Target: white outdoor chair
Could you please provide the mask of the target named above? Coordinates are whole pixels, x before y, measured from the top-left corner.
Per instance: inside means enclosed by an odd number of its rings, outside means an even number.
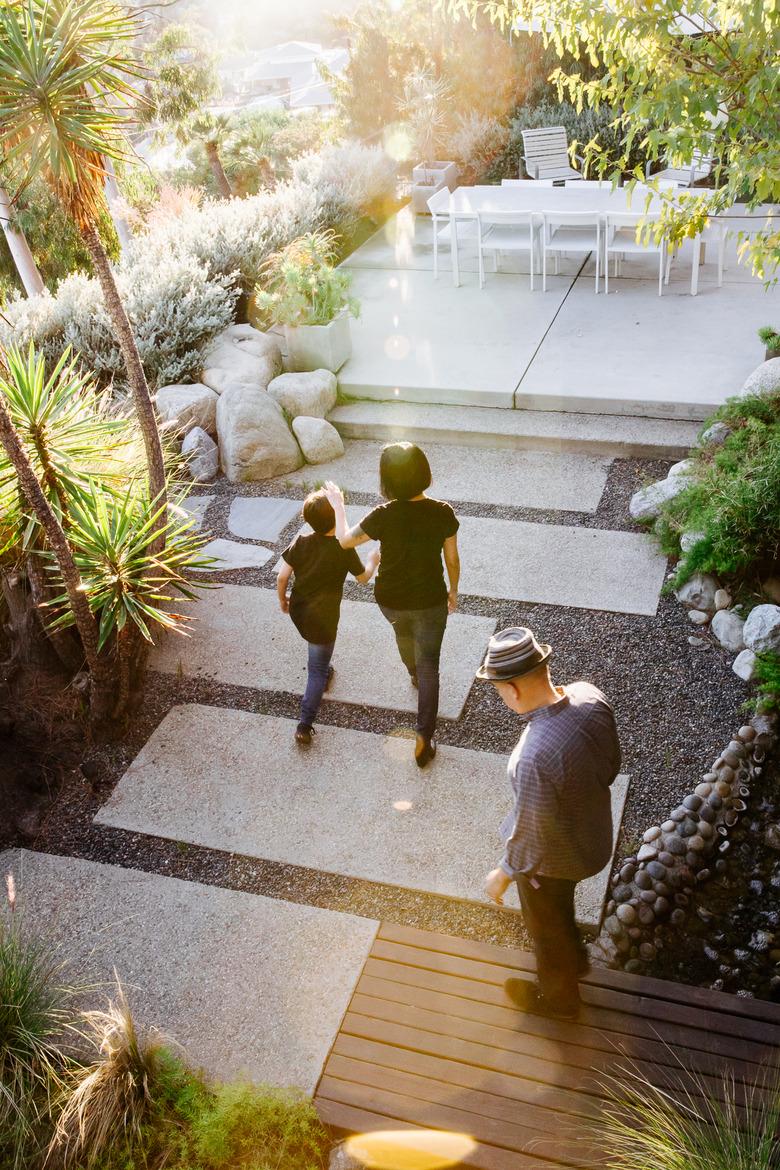
[[[595,212],[581,213],[563,213],[555,211],[542,212],[542,231],[541,235],[543,284],[543,291],[546,291],[547,259],[548,252],[555,255],[555,274],[559,268],[558,258],[560,254],[569,252],[582,253],[595,252],[596,265],[595,292],[598,293],[600,271],[602,234],[600,214]]]
[[[566,131],[563,126],[523,130],[522,135],[524,151],[522,161],[527,175],[533,180],[548,179],[555,181],[582,179],[581,173],[571,166]],[[584,162],[579,156],[575,156],[580,163]]]
[[[484,264],[483,257],[485,252],[492,253],[494,258],[494,270],[498,272],[498,257],[503,252],[528,252],[530,259],[530,289],[534,290],[535,245],[540,226],[538,218],[531,212],[501,212],[484,213],[477,217],[477,232],[479,255],[479,265],[480,287],[484,285]]]
[[[438,280],[438,257],[439,245],[443,243],[451,247],[452,241],[452,223],[450,213],[450,193],[446,187],[433,194],[428,201],[428,207],[431,217],[433,236],[433,272],[434,280]],[[457,230],[459,238],[475,237],[477,233],[477,227],[475,219],[463,219],[459,218]]]
[[[669,180],[680,186],[691,187],[696,183],[706,178],[711,174],[713,165],[713,156],[698,151],[693,153],[690,164],[680,167],[675,167],[668,164],[660,171],[655,174],[651,174],[652,162],[647,162],[645,172],[646,178],[655,181]]]
[[[552,187],[555,181],[551,179],[542,180],[522,179],[502,179],[501,184],[502,187],[537,187]]]
[[[638,241],[636,233],[637,224],[653,217],[646,217],[640,213],[606,213],[605,220],[604,264],[605,293],[608,293],[609,267],[609,259],[612,254],[615,259],[615,276],[620,275],[620,261],[623,256],[629,254],[639,255],[646,254],[659,256],[658,295],[662,296],[665,273],[668,279],[666,260],[667,251],[665,238],[657,241],[651,237],[646,240],[643,235]]]

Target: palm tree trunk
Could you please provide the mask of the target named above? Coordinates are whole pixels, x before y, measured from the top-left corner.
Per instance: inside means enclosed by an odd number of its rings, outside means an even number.
[[[217,144],[212,141],[206,141],[204,144],[207,157],[215,179],[220,196],[224,198],[231,198],[233,193],[220,159]]]
[[[38,270],[24,234],[12,226],[11,217],[12,209],[10,200],[4,188],[0,187],[0,219],[11,254],[18,273],[28,297],[34,297],[44,292],[45,286]]]
[[[22,492],[44,531],[55,555],[82,644],[90,673],[91,693],[91,713],[96,722],[102,722],[110,716],[113,672],[109,663],[98,651],[98,626],[90,608],[79,572],[66,536],[37,479],[3,399],[0,395],[0,442],[16,472]]]
[[[108,311],[117,334],[128,375],[128,380],[144,442],[148,469],[150,497],[155,509],[167,502],[166,476],[163,452],[153,403],[128,316],[122,303],[109,260],[96,229],[92,223],[79,226],[80,233],[90,253],[103,293]],[[159,552],[165,546],[162,532],[152,551]],[[159,522],[162,527],[165,523],[164,511]]]
[[[122,197],[117,183],[115,170],[112,159],[106,155],[102,159],[105,173],[105,191],[108,208],[120,243],[120,247],[123,252],[129,252],[131,245],[131,233],[126,219],[121,212]]]

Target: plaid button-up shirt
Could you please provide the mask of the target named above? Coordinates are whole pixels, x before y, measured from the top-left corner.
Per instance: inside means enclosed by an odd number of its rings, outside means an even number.
[[[514,796],[514,810],[500,827],[505,846],[501,867],[511,878],[523,874],[579,880],[599,872],[611,857],[613,840],[610,787],[620,768],[621,756],[613,710],[603,694],[591,684],[580,682],[564,686],[561,700],[527,715],[528,724],[509,760],[508,775]]]

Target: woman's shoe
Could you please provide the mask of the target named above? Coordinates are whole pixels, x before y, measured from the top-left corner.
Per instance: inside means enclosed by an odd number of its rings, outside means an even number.
[[[410,681],[413,688],[418,689],[418,677],[416,673],[410,671]]]
[[[324,692],[329,692],[334,676],[334,670],[333,666],[329,666],[328,669],[327,677],[324,689]]]
[[[419,768],[423,768],[435,757],[437,748],[435,739],[425,740],[419,733],[416,740],[415,755],[415,760]]]
[[[314,728],[301,723],[298,726],[295,733],[295,740],[296,744],[302,747],[309,747],[312,742],[312,738],[315,733]]]

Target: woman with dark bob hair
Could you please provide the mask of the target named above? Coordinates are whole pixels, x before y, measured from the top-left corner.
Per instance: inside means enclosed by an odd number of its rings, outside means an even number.
[[[448,615],[456,611],[459,568],[457,541],[458,521],[450,505],[425,495],[432,479],[429,462],[424,452],[414,444],[403,442],[385,445],[380,458],[380,489],[387,502],[372,510],[355,526],[350,528],[346,519],[343,494],[335,483],[325,483],[325,490],[336,515],[336,537],[346,550],[372,539],[380,541],[381,559],[375,590],[376,601],[394,630],[400,656],[418,693],[417,735],[414,758],[422,768],[436,755],[435,730],[439,698],[439,656]],[[445,584],[442,553],[450,585]]]

